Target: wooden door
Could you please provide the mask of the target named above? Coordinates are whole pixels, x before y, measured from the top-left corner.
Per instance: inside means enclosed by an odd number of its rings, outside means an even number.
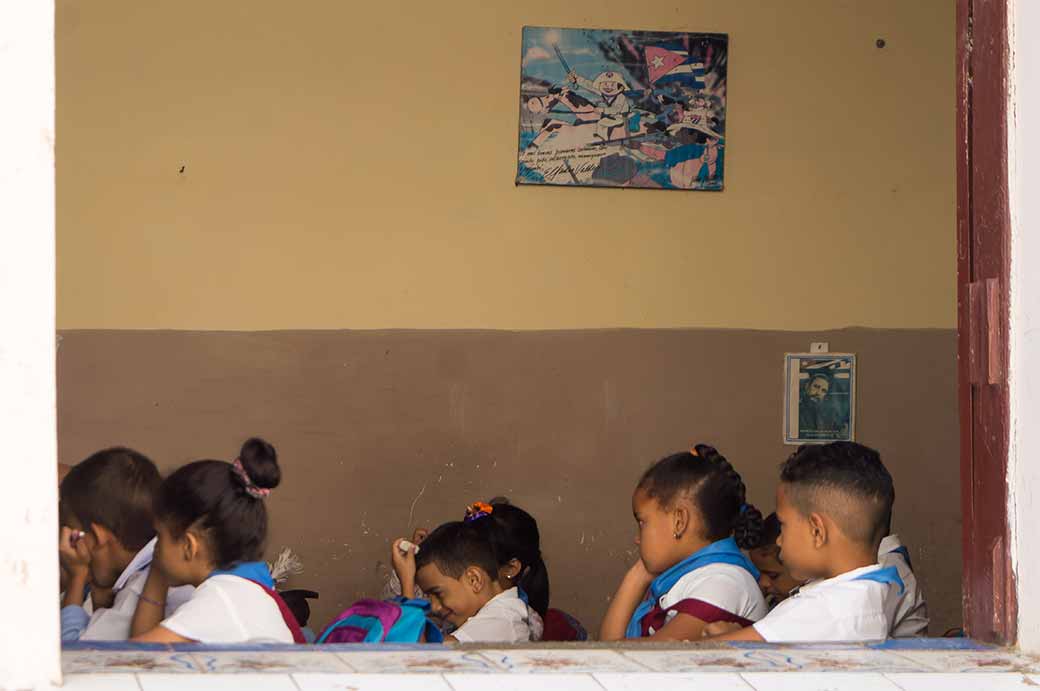
[[[1008,358],[1010,227],[1007,156],[1008,73],[1008,0],[957,0],[957,71],[958,286],[959,384],[963,529],[963,603],[965,628],[971,637],[1001,643],[1015,642],[1016,600],[1010,561],[1007,476],[1009,432]]]

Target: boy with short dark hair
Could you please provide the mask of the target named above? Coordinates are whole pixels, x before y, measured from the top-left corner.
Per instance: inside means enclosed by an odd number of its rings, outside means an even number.
[[[401,540],[396,541],[392,548],[393,565],[405,593],[413,593],[416,583],[430,601],[433,616],[457,628],[445,640],[449,642],[495,642],[512,643],[539,640],[542,632],[532,616],[532,610],[520,596],[517,587],[503,589],[498,580],[498,565],[493,548],[483,533],[469,522],[451,522],[438,527],[423,540],[417,554],[411,549],[402,549]]]
[[[62,640],[125,640],[129,637],[132,618],[146,581],[155,545],[153,503],[162,479],[154,463],[139,452],[121,446],[99,451],[70,469],[62,481],[59,492],[63,524],[59,545],[60,558],[68,579],[62,610]],[[191,587],[171,589],[167,603],[168,615],[190,598]],[[83,594],[89,583],[90,599],[84,604]]]
[[[777,514],[781,524],[780,547],[782,560],[795,578],[810,581],[755,625],[721,635],[723,626],[711,626],[705,633],[723,640],[748,640],[774,642],[843,642],[881,640],[889,637],[900,593],[905,589],[896,569],[877,564],[879,544],[886,533],[894,497],[893,481],[876,451],[854,442],[836,442],[821,446],[801,446],[783,465],[777,495]]]

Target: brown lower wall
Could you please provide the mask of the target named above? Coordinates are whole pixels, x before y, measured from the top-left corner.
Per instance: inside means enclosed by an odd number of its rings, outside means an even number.
[[[810,341],[829,341],[831,350],[859,353],[858,440],[879,448],[897,482],[896,528],[909,545],[933,614],[933,635],[960,623],[960,523],[954,331],[852,330],[813,333],[705,330],[636,330],[552,332],[183,332],[63,331],[58,354],[60,459],[72,464],[103,445],[130,444],[152,456],[164,472],[199,457],[232,458],[244,437],[263,434],[279,448],[285,481],[268,502],[273,516],[270,552],[289,545],[302,556],[306,572],[292,583],[322,592],[311,623],[316,629],[356,598],[380,594],[386,574],[389,541],[418,525],[429,526],[460,517],[467,502],[504,493],[539,519],[556,607],[569,610],[594,631],[620,577],[635,556],[629,494],[639,473],[657,457],[703,440],[716,444],[742,472],[754,503],[771,511],[777,466],[792,449],[781,444],[783,352],[806,350]]]

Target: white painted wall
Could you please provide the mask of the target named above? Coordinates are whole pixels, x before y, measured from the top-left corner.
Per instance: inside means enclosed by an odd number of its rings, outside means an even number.
[[[0,465],[4,481],[0,483],[0,609],[4,621],[0,629],[0,688],[29,688],[61,681],[58,614],[55,344],[54,149],[54,0],[0,0],[0,317],[0,433],[3,443]]]
[[[1019,610],[1018,632],[1021,649],[1040,654],[1040,531],[1036,528],[1040,519],[1040,4],[1035,0],[1017,0],[1012,3],[1012,35],[1013,63],[1009,136],[1009,163],[1012,219],[1011,280],[1011,355],[1010,382],[1011,432],[1009,465],[1010,513]]]

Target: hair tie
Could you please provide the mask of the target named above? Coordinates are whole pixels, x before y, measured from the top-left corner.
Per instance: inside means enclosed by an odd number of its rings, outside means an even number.
[[[750,509],[750,505],[746,503],[745,503],[743,504],[742,504],[739,510],[739,514],[743,514],[747,513]]]
[[[469,522],[474,521],[492,514],[494,509],[492,505],[482,502],[475,502],[467,507],[464,518],[464,522]]]
[[[243,483],[245,491],[251,496],[255,498],[262,499],[270,495],[271,490],[268,488],[260,488],[252,481],[244,467],[240,458],[236,458],[232,465],[233,472],[240,478]]]

